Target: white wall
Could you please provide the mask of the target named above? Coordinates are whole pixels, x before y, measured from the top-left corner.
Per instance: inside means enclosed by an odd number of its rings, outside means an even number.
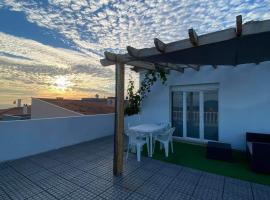
[[[0,122],[0,161],[10,160],[23,157],[66,146],[102,137],[112,135],[114,131],[114,114],[103,114],[99,115],[95,115],[79,117],[58,118],[46,119],[25,120],[15,121]]]
[[[219,66],[218,69],[214,69],[210,66],[203,66],[199,72],[189,69],[185,70],[184,74],[177,72],[171,72],[168,78],[167,86],[164,86],[160,83],[156,83],[146,99],[144,99],[141,116],[141,121],[146,122],[152,122],[169,121],[171,113],[170,102],[170,93],[169,86],[176,85],[204,84],[209,83],[219,83],[219,140],[223,142],[227,142],[232,144],[233,148],[238,149],[245,149],[245,132],[250,131],[270,133],[270,62],[265,62],[258,65],[252,64],[244,65],[240,65],[236,67],[228,66]]]
[[[31,109],[31,118],[34,119],[49,118],[58,117],[62,117],[79,116],[83,116],[82,114],[66,109],[53,104],[47,102],[37,98],[32,98]]]

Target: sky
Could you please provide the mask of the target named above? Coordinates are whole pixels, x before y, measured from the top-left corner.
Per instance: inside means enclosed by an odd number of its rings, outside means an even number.
[[[241,13],[244,21],[270,19],[270,0],[250,0],[246,1],[236,0],[199,0],[195,1],[187,0],[150,0],[144,1],[94,0],[0,0],[0,108],[11,107],[16,99],[23,99],[23,103],[29,103],[31,97],[60,97],[76,99],[84,97],[91,97],[98,93],[101,96],[114,96],[114,67],[102,67],[99,62],[103,55],[104,51],[110,51],[118,53],[125,53],[128,45],[138,48],[153,47],[153,38],[157,37],[165,42],[171,42],[189,37],[187,29],[194,28],[199,35],[235,26],[235,17]],[[136,81],[138,75],[126,70],[126,81],[131,75]]]

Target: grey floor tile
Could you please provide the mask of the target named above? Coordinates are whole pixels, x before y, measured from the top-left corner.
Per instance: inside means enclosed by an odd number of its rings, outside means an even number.
[[[34,181],[35,183],[36,184],[43,189],[48,189],[54,186],[59,184],[63,184],[68,183],[66,182],[68,181],[63,178],[56,175],[52,176],[51,176],[47,178],[36,181]]]
[[[9,163],[8,165],[9,162],[1,162],[0,165],[0,170],[3,169],[8,168],[9,167]]]
[[[5,182],[2,186],[2,189],[13,199],[24,199],[32,196],[38,193],[42,192],[42,189],[27,179],[23,178],[22,179],[14,181],[8,182],[10,181]]]
[[[59,199],[73,192],[78,189],[79,189],[79,186],[76,185],[70,182],[65,182],[55,185],[53,185],[53,186],[45,190],[49,193],[58,199]]]
[[[34,194],[36,195],[29,197],[31,198],[27,198],[27,200],[57,200],[56,198],[47,192],[45,191],[42,192],[37,194]]]
[[[182,167],[178,166],[168,166],[166,167],[167,166],[163,167],[160,171],[159,169],[159,174],[165,175],[170,177],[174,177],[173,178],[179,174],[182,169]]]
[[[167,176],[160,174],[156,174],[152,176],[145,182],[148,183],[149,183],[157,185],[161,185],[166,186],[170,184],[173,180],[175,178]]]
[[[69,180],[80,175],[84,173],[83,171],[76,168],[70,168],[66,170],[57,174],[57,175],[61,177]]]
[[[129,199],[152,200],[157,199],[208,200],[213,199],[217,200],[221,199],[228,200],[240,199],[251,200],[270,200],[270,187],[226,177],[221,176],[171,164],[145,157],[141,162],[136,162],[136,155],[130,153],[128,161],[124,162],[124,170],[122,175],[117,177],[113,175],[113,137],[108,137],[52,151],[5,163],[0,163],[0,199],[6,200],[11,199],[72,199]]]
[[[192,196],[196,199],[205,200],[222,200],[222,189],[221,191],[209,189],[206,187],[199,186],[198,188],[197,186]]]
[[[0,187],[0,199],[3,200],[10,200],[11,199],[5,191]]]
[[[92,193],[85,189],[81,188],[78,189],[67,195],[59,199],[62,200],[89,200],[93,199],[93,200],[98,198],[97,195]]]
[[[180,192],[176,190],[167,190],[158,198],[161,200],[165,200],[163,199],[170,200],[190,200],[191,198],[191,196]]]
[[[230,196],[242,198],[247,199],[245,200],[253,199],[252,191],[251,186],[252,185],[248,182],[235,179],[229,178],[225,178],[224,190],[224,194],[223,198],[229,198]]]
[[[262,185],[260,184],[252,183],[252,187],[254,200],[270,200],[270,186]]]
[[[168,187],[170,190],[174,190],[184,194],[190,195],[191,196],[195,190],[196,186],[196,184],[195,183],[191,181],[191,182],[184,180],[178,179],[176,179],[172,181]]]
[[[82,187],[93,193],[99,195],[103,192],[109,189],[109,188],[113,186],[113,183],[109,181],[99,178],[100,179],[96,179],[90,183]]]
[[[241,196],[233,194],[228,193],[224,193],[223,196],[223,200],[249,200],[249,198],[244,197],[246,196]]]
[[[253,192],[254,190],[258,190],[268,192],[270,193],[270,185],[265,185],[254,183],[250,184],[252,185]]]
[[[127,200],[154,200],[149,197],[143,195],[136,192],[132,192],[134,193],[130,193],[132,194],[128,196]]]
[[[144,184],[135,191],[150,198],[156,199],[160,197],[162,193],[166,190],[166,186],[151,184]]]
[[[127,199],[130,194],[131,194],[130,191],[126,190],[126,189],[119,186],[115,186],[108,188],[106,191],[99,195],[103,198],[109,200],[122,200]]]
[[[202,176],[199,181],[198,184],[199,187],[202,187],[212,190],[222,191],[224,187],[224,178],[222,177],[216,176],[218,177],[212,176]]]
[[[131,191],[134,191],[139,187],[143,185],[145,181],[139,178],[133,177],[128,177],[128,176],[115,183],[116,184],[127,189]]]
[[[93,182],[97,179],[99,178],[89,173],[86,173],[84,172],[70,179],[70,181],[82,187]]]
[[[48,168],[49,171],[55,173],[55,174],[59,174],[69,170],[72,168],[70,165],[64,164],[60,163],[62,164],[57,165],[53,167]]]
[[[29,175],[27,176],[28,178],[29,179],[34,182],[40,181],[41,180],[46,179],[50,177],[55,176],[55,174],[47,170],[43,170],[34,174]]]

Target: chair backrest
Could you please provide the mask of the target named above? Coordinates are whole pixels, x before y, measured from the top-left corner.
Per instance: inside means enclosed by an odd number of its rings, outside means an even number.
[[[173,128],[170,128],[167,130],[162,134],[159,135],[165,140],[171,139],[172,136],[175,130],[175,127],[171,127]]]
[[[158,125],[163,127],[163,130],[169,130],[167,129],[171,128],[171,123],[169,122],[161,122],[156,125]]]
[[[170,128],[167,132],[169,136],[169,137],[173,137],[172,136],[175,130],[175,127]]]
[[[138,138],[139,136],[140,138],[140,134],[139,134],[134,131],[128,130],[124,133],[128,136],[129,144],[137,143],[136,142]]]

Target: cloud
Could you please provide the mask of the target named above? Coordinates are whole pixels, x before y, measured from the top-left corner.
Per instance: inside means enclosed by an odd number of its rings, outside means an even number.
[[[5,9],[23,12],[29,22],[37,24],[40,27],[44,27],[63,36],[65,41],[70,44],[70,48],[78,51],[55,48],[41,44],[37,42],[0,33],[0,48],[2,53],[0,57],[2,63],[1,74],[5,70],[6,77],[12,71],[27,81],[39,82],[46,85],[53,81],[53,77],[64,75],[72,79],[73,84],[73,88],[79,88],[83,91],[87,91],[91,84],[96,84],[100,81],[102,83],[91,88],[113,93],[114,91],[114,77],[112,68],[102,68],[98,60],[102,57],[105,50],[117,52],[126,52],[126,46],[129,45],[139,48],[148,47],[153,47],[153,38],[157,37],[166,42],[170,42],[189,37],[187,31],[192,26],[199,35],[226,28],[235,26],[235,16],[242,14],[245,22],[251,20],[262,20],[270,18],[270,4],[269,0],[259,0],[247,1],[237,0],[233,1],[221,0],[212,1],[208,0],[187,1],[169,0],[128,1],[112,0],[82,0],[78,1],[64,0],[50,0],[46,1],[30,0],[25,1],[15,0],[4,0],[0,4],[0,10],[4,3]]]
[[[77,49],[86,54],[98,57],[103,56],[103,51],[111,48],[119,52],[124,52],[127,45],[131,45],[138,47],[153,46],[153,38],[158,37],[167,42],[173,41],[187,37],[187,29],[193,27],[201,34],[228,27],[235,25],[235,16],[239,14],[243,14],[245,20],[258,20],[270,18],[269,9],[269,0],[239,1],[216,0],[218,1],[203,0],[194,1],[162,0],[140,1],[100,0],[63,1],[55,0],[49,0],[45,6],[38,1],[31,0],[27,1],[4,0],[5,4],[9,6],[13,10],[25,12],[28,20],[40,26],[55,30],[74,43]]]
[[[71,50],[47,46],[32,40],[16,37],[0,32],[0,82],[1,86],[0,90],[10,91],[11,96],[14,89],[24,91],[28,90],[25,88],[32,88],[32,95],[48,95],[45,91],[52,92],[51,96],[55,95],[66,95],[73,94],[72,98],[76,98],[76,92],[78,92],[77,98],[84,96],[88,96],[93,93],[97,93],[97,90],[101,92],[105,95],[111,95],[113,91],[111,86],[114,78],[114,71],[110,68],[100,67],[99,60],[83,53]],[[69,84],[65,94],[57,88],[56,81],[60,77],[65,77],[65,78]],[[55,91],[59,90],[58,93]]]

